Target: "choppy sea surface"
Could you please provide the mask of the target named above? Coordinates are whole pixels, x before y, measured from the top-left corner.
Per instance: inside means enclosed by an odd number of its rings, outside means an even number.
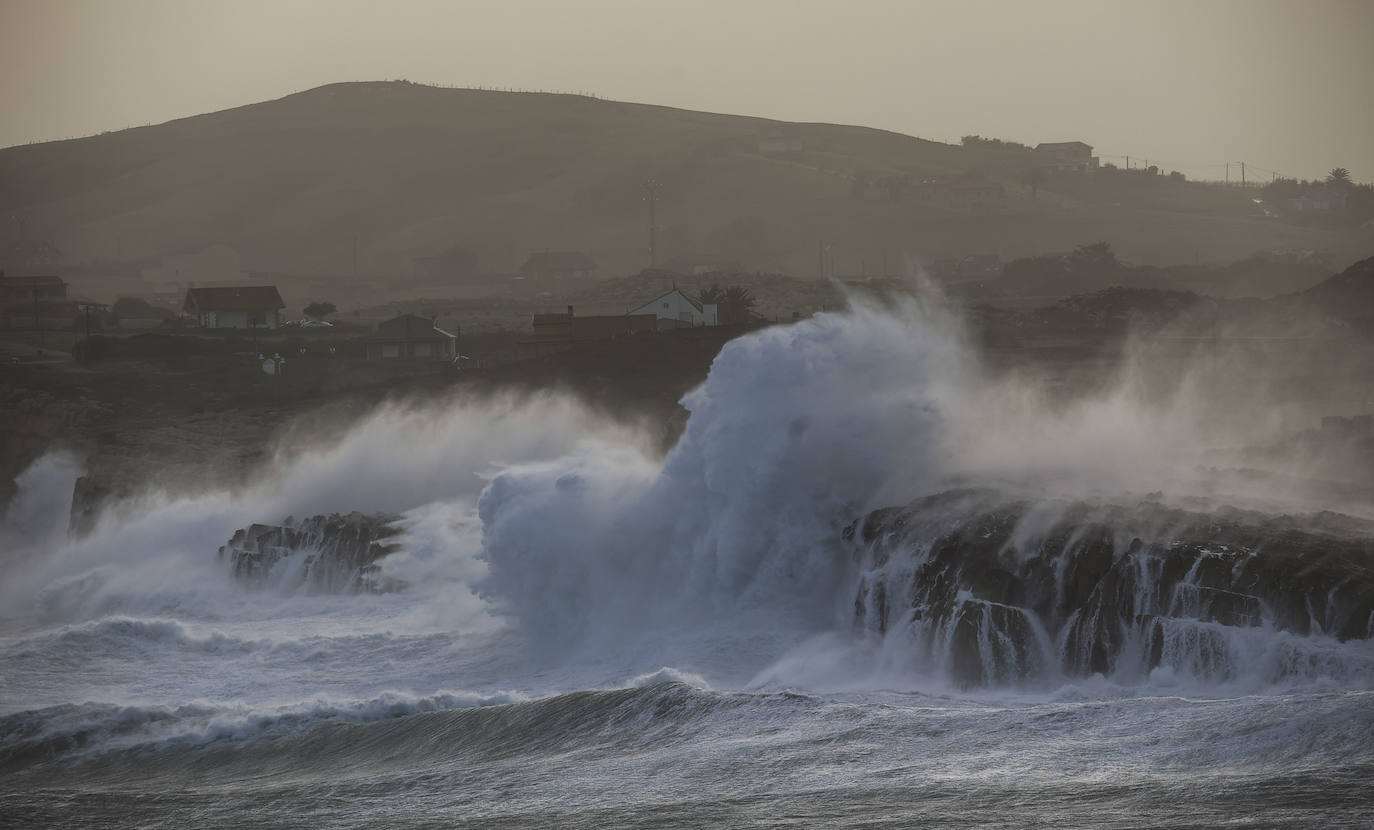
[[[870,510],[934,491],[951,475],[1029,474],[1051,466],[1061,487],[1092,480],[1095,494],[1154,489],[1179,424],[1161,415],[1156,436],[1138,418],[1119,442],[1110,423],[1119,401],[1041,422],[1033,448],[975,443],[954,422],[1010,434],[1027,424],[977,421],[989,390],[962,388],[966,368],[948,333],[918,317],[856,312],[733,340],[691,397],[687,433],[665,460],[643,450],[635,433],[559,398],[518,398],[385,410],[330,446],[285,455],[248,490],[155,495],[104,518],[86,538],[66,536],[74,462],[54,454],[26,473],[1,537],[7,574],[0,583],[0,826],[27,827],[1174,827],[1374,827],[1374,647],[1367,638],[1279,630],[1268,616],[1243,630],[1197,619],[1196,650],[1134,672],[1068,672],[1054,666],[978,685],[959,682],[939,656],[912,662],[901,624],[877,633],[855,625],[856,561],[843,529]],[[263,584],[245,584],[216,552],[239,527],[351,509],[397,516],[399,550],[381,561],[386,593],[324,591],[302,576],[303,550],[284,557]],[[1104,459],[1124,483],[1076,465]],[[992,456],[1017,469],[989,470]]]

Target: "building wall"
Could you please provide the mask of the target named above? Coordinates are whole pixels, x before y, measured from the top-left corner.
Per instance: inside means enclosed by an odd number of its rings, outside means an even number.
[[[61,300],[67,298],[67,287],[65,283],[52,283],[26,284],[17,285],[11,284],[0,284],[0,303],[7,305],[14,303],[30,303],[38,301]]]
[[[631,314],[653,314],[660,319],[666,319],[697,326],[706,325],[705,314],[689,301],[678,291],[659,298],[631,312]]]
[[[276,329],[279,324],[279,312],[275,311],[261,312],[261,318],[262,322],[253,326],[249,326],[249,312],[243,311],[220,311],[216,312],[207,312],[198,316],[201,326],[208,328],[229,328],[238,329],[255,328]]]
[[[415,360],[419,361],[432,360],[438,361],[450,359],[457,353],[454,339],[447,340],[426,340],[383,342],[368,342],[366,348],[366,355],[369,360]]]

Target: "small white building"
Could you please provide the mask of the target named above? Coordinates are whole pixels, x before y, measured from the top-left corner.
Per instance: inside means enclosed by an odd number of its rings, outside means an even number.
[[[717,304],[700,304],[676,288],[638,308],[630,311],[628,315],[654,314],[658,319],[659,330],[682,327],[717,326]]]
[[[1099,158],[1092,155],[1092,146],[1080,141],[1069,141],[1067,142],[1051,142],[1038,144],[1034,149],[1037,165],[1040,169],[1058,172],[1092,172],[1098,170]]]
[[[182,310],[196,318],[199,325],[206,328],[254,328],[275,329],[279,324],[279,314],[284,305],[276,286],[238,286],[220,287],[189,288]]]
[[[1330,186],[1320,186],[1310,190],[1301,196],[1289,200],[1289,207],[1295,211],[1304,213],[1313,212],[1327,212],[1344,209],[1347,202],[1347,193]]]

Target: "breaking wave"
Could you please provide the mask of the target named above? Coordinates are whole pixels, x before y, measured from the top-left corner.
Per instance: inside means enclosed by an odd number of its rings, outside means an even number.
[[[331,445],[283,455],[251,488],[186,497],[150,492],[135,509],[111,512],[85,538],[63,541],[7,579],[2,598],[42,624],[64,626],[49,642],[53,649],[131,650],[148,641],[199,651],[255,650],[263,638],[189,632],[180,621],[276,620],[314,611],[335,619],[359,610],[363,628],[414,633],[516,630],[532,664],[633,678],[667,664],[698,676],[691,685],[758,688],[864,686],[918,689],[1071,685],[1093,675],[1140,688],[1310,682],[1365,688],[1371,683],[1370,536],[1357,524],[1304,536],[1302,554],[1325,562],[1320,582],[1302,588],[1302,603],[1329,591],[1339,623],[1300,626],[1276,609],[1281,592],[1223,575],[1164,578],[1156,568],[1178,543],[1203,550],[1221,537],[1206,523],[1219,507],[1214,480],[1205,492],[1185,458],[1208,440],[1211,423],[1189,376],[1164,395],[1129,379],[1081,402],[1048,400],[1020,381],[986,378],[953,321],[914,302],[895,310],[864,307],[741,336],[721,349],[704,384],[683,399],[690,416],[679,442],[661,459],[633,428],[609,423],[562,396],[460,400],[429,408],[387,407]],[[241,583],[214,551],[252,524],[351,511],[396,515],[395,548],[375,565],[394,596],[336,596],[352,577],[306,591],[298,574],[321,549],[285,549],[256,587]],[[854,528],[878,528],[880,511],[973,483],[1019,506],[995,528],[996,544],[966,530],[990,518],[983,507],[941,512],[938,522],[855,543]],[[1263,518],[1279,515],[1261,494],[1245,493],[1261,530],[1226,560],[1232,571],[1290,539]],[[1157,519],[1152,535],[1136,529],[1146,513],[1174,507],[1138,507],[1144,491],[1166,492],[1175,504],[1200,495],[1189,514]],[[1112,514],[1059,527],[1049,514],[1068,501]],[[1079,548],[1095,539],[1090,568]]]

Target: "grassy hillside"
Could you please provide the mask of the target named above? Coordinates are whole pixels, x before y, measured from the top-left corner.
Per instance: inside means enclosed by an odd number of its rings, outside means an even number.
[[[813,275],[824,243],[839,274],[877,273],[885,259],[893,272],[906,255],[934,258],[993,251],[1007,258],[1106,239],[1128,261],[1157,264],[1232,259],[1275,246],[1329,250],[1341,267],[1374,244],[1367,236],[1278,225],[1259,216],[1243,193],[1199,196],[1202,186],[1172,183],[1123,197],[1045,186],[1033,201],[1023,183],[1029,157],[1011,147],[954,147],[868,128],[815,124],[799,125],[806,149],[783,156],[760,154],[757,137],[769,121],[570,96],[435,88],[402,82],[335,84],[247,107],[81,139],[0,149],[0,243],[12,245],[18,236],[52,240],[66,263],[154,258],[222,243],[239,250],[245,269],[317,274],[352,272],[355,246],[360,272],[408,274],[414,259],[458,245],[474,250],[484,271],[513,271],[533,249],[581,249],[598,259],[604,275],[631,273],[647,264],[645,179],[659,181],[660,259],[693,252],[733,258],[747,269]],[[960,174],[978,170],[1007,186],[1007,202],[986,215],[854,198],[854,174],[931,176]]]

